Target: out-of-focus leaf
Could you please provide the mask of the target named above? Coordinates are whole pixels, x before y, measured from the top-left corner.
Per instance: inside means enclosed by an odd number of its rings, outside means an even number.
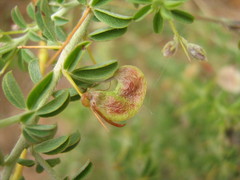
[[[173,10],[171,11],[174,18],[179,21],[186,23],[192,23],[194,20],[194,16],[193,16],[190,14],[184,11],[180,10]]]
[[[64,31],[62,27],[58,26],[56,26],[56,32],[57,38],[61,41],[65,41],[67,37],[67,35]]]
[[[69,20],[63,17],[58,16],[54,16],[54,20],[56,25],[59,26],[60,26],[64,25],[69,22]]]
[[[105,23],[111,27],[118,28],[123,28],[128,26],[132,19],[132,17],[130,16],[121,15],[113,12],[110,12],[110,11],[97,8],[95,8],[94,11],[95,16],[96,16],[100,21]]]
[[[152,0],[128,0],[129,2],[139,4],[148,4],[152,3]]]
[[[43,33],[44,36],[51,41],[55,42],[57,41],[55,33],[55,28],[54,23],[51,19],[51,17],[52,11],[50,7],[49,8],[48,0],[41,0],[40,2],[39,0],[35,9],[35,19],[38,26]]]
[[[24,109],[26,107],[24,97],[22,92],[13,75],[11,71],[5,75],[3,79],[2,84],[3,91],[5,95],[9,102],[16,106],[17,107],[21,109]]]
[[[94,8],[95,7],[103,5],[113,0],[93,0],[91,4]]]
[[[174,19],[173,18],[173,16],[171,12],[171,11],[163,7],[160,9],[160,12],[163,19],[170,20]]]
[[[185,2],[187,1],[185,0],[166,0],[168,1],[164,1],[164,6],[168,9],[172,9],[176,8],[181,5]]]
[[[109,27],[105,28],[99,29],[89,34],[90,39],[97,41],[102,41],[111,40],[119,37],[123,35],[127,30],[127,28],[116,29],[114,28]]]
[[[163,25],[164,21],[160,13],[161,12],[156,12],[158,13],[155,13],[153,20],[153,29],[155,33],[161,33],[162,29],[163,29]]]
[[[34,83],[38,83],[42,78],[42,75],[41,74],[38,60],[34,60],[30,62],[29,61],[28,68],[29,74],[31,79]]]
[[[53,74],[51,71],[47,76],[42,79],[31,91],[27,99],[27,107],[32,110],[38,108],[39,105],[42,101],[43,96],[48,93],[48,88],[49,88],[51,83],[52,83]]]
[[[34,10],[34,6],[32,2],[31,1],[28,5],[26,11],[27,9],[27,13],[30,18],[34,20],[35,14]]]
[[[27,63],[28,63],[33,60],[38,58],[28,49],[21,49],[20,52],[21,58]]]
[[[16,24],[21,28],[25,29],[27,26],[27,24],[22,15],[18,7],[16,6],[17,7],[13,8],[11,12],[12,18],[15,24]]]
[[[136,21],[140,21],[141,20],[150,13],[152,12],[151,4],[149,5],[147,5],[143,7],[134,15],[133,19]]]
[[[72,179],[75,180],[80,180],[84,178],[90,171],[91,170],[93,165],[92,164],[89,160],[88,160],[80,170],[80,172]]]
[[[93,82],[100,82],[108,79],[112,77],[117,70],[118,68],[118,63],[116,60],[113,60],[90,66],[88,66],[74,70],[71,74],[72,77],[77,80],[88,83]]]
[[[28,33],[28,35],[30,39],[31,40],[35,42],[38,42],[45,39],[40,36],[35,32],[30,30]]]
[[[66,108],[69,102],[69,93],[68,91],[64,91],[64,92],[51,101],[47,103],[47,104],[43,106],[37,111],[37,115],[41,116],[42,117],[48,117],[53,116],[60,113],[61,112]]]

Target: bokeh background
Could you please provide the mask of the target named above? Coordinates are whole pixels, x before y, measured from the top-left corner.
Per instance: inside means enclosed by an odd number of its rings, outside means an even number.
[[[94,43],[92,48],[93,54],[98,62],[114,59],[119,60],[120,65],[131,64],[139,67],[144,73],[147,79],[148,87],[146,98],[143,106],[138,114],[127,122],[127,126],[120,128],[110,127],[110,133],[106,132],[89,110],[81,105],[80,101],[71,103],[65,111],[54,118],[43,119],[39,122],[47,124],[58,123],[58,135],[70,133],[77,129],[81,132],[82,140],[76,149],[69,153],[60,155],[62,163],[55,168],[63,177],[67,174],[73,174],[89,159],[93,162],[94,168],[86,179],[93,180],[101,179],[108,180],[133,180],[137,179],[148,180],[235,180],[240,179],[240,79],[240,51],[237,44],[240,39],[240,0],[189,0],[182,8],[190,12],[197,18],[192,25],[176,24],[179,31],[188,41],[201,45],[207,52],[208,62],[201,62],[193,60],[190,64],[180,47],[175,57],[167,58],[162,57],[161,48],[174,37],[167,23],[165,23],[164,32],[159,35],[152,33],[152,16],[149,16],[142,21],[132,24],[124,36],[114,41]],[[10,11],[16,4],[24,15],[25,7],[30,1],[0,0],[0,29],[7,30],[13,29]],[[19,125],[14,125],[0,130],[0,147],[5,154],[9,153],[17,140],[21,130]],[[30,81],[28,75],[13,64],[12,66],[14,75],[27,95],[33,85]],[[11,105],[5,98],[0,88],[0,118],[4,118],[21,112]],[[27,180],[49,179],[46,173],[38,174],[34,172],[34,168],[24,168],[24,175]],[[116,7],[123,6],[128,10],[134,11],[134,6],[127,5],[123,0],[114,0],[111,5]],[[69,17],[74,16],[76,21],[80,15],[79,8],[68,14]],[[60,82],[59,88],[68,87],[68,83],[64,80]],[[86,65],[90,63],[90,58],[86,55],[82,64]],[[69,32],[74,23],[66,25],[65,30]],[[98,23],[91,27],[96,28]]]

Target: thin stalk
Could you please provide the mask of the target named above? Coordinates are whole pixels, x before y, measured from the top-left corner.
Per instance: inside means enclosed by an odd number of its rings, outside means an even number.
[[[59,49],[62,47],[60,46],[50,46],[41,45],[37,46],[19,46],[16,48],[21,49],[55,49],[53,50]]]
[[[18,34],[22,34],[28,31],[27,29],[23,30],[11,31],[4,32],[0,32],[0,35],[11,35]]]
[[[83,93],[81,91],[75,83],[72,78],[67,72],[63,70],[63,74],[69,82],[74,88],[78,93],[81,97]]]
[[[37,108],[41,107],[42,105],[46,103],[46,102],[52,94],[61,76],[62,67],[66,58],[69,54],[74,48],[82,39],[84,36],[89,25],[91,20],[92,14],[89,7],[85,10],[84,17],[85,18],[81,21],[83,21],[79,27],[72,36],[72,38],[66,44],[63,49],[58,61],[53,70],[53,78],[48,91],[42,99]],[[10,176],[15,165],[21,153],[28,145],[22,134],[15,146],[6,160],[5,166],[2,173],[2,177],[1,180],[9,180]]]
[[[173,22],[171,21],[169,21],[170,26],[174,34],[177,38],[180,43],[181,46],[184,52],[187,57],[187,58],[189,61],[190,63],[191,61],[191,59],[189,55],[186,47],[184,43],[183,44],[183,39],[182,38],[179,34]]]
[[[54,61],[57,57],[62,51],[70,41],[75,33],[79,28],[87,17],[91,11],[91,9],[92,8],[88,7],[87,8],[84,12],[81,18],[78,23],[74,28],[67,38],[66,40],[62,46],[56,53],[49,61],[47,64],[47,67],[54,62]]]
[[[61,180],[61,179],[49,164],[36,152],[33,150],[32,149],[32,154],[37,162],[47,171],[53,180]]]

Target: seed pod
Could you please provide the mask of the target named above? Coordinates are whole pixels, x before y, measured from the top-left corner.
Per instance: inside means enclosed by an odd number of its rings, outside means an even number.
[[[191,43],[187,43],[187,47],[188,51],[192,57],[198,60],[204,61],[207,60],[206,53],[204,49],[200,46],[196,44]]]
[[[172,41],[167,42],[164,46],[162,50],[163,56],[168,57],[172,56],[176,53],[178,46],[178,42],[176,40],[172,40]]]
[[[143,73],[137,68],[133,66],[127,65],[121,67],[115,74],[113,78],[117,80],[117,85],[115,89],[111,91],[90,91],[83,94],[81,99],[84,106],[89,107],[102,118],[109,123],[115,126],[121,127],[123,125],[115,123],[114,122],[124,121],[134,116],[138,111],[142,105],[146,92],[146,87],[147,87],[145,78]]]

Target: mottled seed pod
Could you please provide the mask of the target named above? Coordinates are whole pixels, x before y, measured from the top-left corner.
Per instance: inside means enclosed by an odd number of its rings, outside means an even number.
[[[164,46],[162,50],[163,56],[168,57],[173,56],[176,52],[178,48],[178,42],[177,40],[173,40],[168,42],[164,45]]]
[[[145,97],[146,91],[146,80],[143,73],[136,67],[130,65],[126,65],[119,68],[119,69],[115,74],[113,78],[117,80],[117,85],[115,89],[111,91],[90,91],[83,94],[81,100],[83,105],[90,108],[102,118],[106,121],[111,124],[119,127],[124,126],[113,122],[124,121],[134,116],[138,111],[142,105]]]
[[[190,43],[187,44],[187,49],[191,56],[196,59],[199,60],[203,61],[207,60],[206,53],[204,49],[200,46],[196,44]]]

